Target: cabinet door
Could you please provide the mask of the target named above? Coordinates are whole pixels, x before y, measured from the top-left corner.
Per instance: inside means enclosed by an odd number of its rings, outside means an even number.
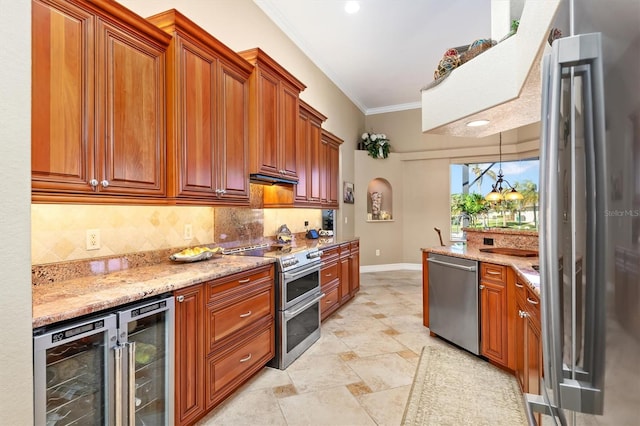
[[[294,189],[295,191],[295,202],[298,204],[304,204],[308,203],[310,196],[310,188],[311,184],[310,173],[311,154],[310,133],[310,118],[308,113],[301,109],[298,119],[298,135],[296,155],[297,157],[297,164],[296,166],[298,178],[298,182]]]
[[[328,190],[328,175],[327,171],[328,163],[329,141],[322,137],[319,147],[319,153],[318,157],[319,161],[319,181],[320,201],[323,206],[327,206]]]
[[[351,273],[350,268],[350,264],[349,257],[345,257],[340,259],[340,289],[341,303],[343,303],[351,297],[350,290]]]
[[[94,122],[94,26],[95,20],[91,14],[69,3],[53,1],[43,2],[35,0],[32,4],[32,140],[31,161],[33,190],[80,192],[91,192],[89,181],[96,176],[93,159],[95,139]]]
[[[353,242],[352,245],[350,259],[350,265],[351,275],[350,288],[351,296],[353,296],[359,291],[360,287],[359,259],[359,250],[354,251]]]
[[[218,150],[218,161],[214,164],[219,170],[218,174],[219,178],[218,188],[222,190],[222,198],[230,201],[248,204],[249,200],[248,162],[247,154],[248,150],[248,88],[246,78],[222,61],[220,72],[221,79],[220,100],[220,132]]]
[[[252,148],[255,150],[255,165],[260,172],[271,175],[279,175],[278,158],[278,99],[279,83],[277,78],[261,69],[256,71],[257,99],[256,111],[257,119],[256,137],[257,141]]]
[[[166,168],[165,163],[165,79],[164,72],[165,66],[164,47],[157,46],[136,35],[108,22],[99,20],[97,35],[97,67],[101,72],[97,73],[98,92],[96,101],[98,122],[98,151],[96,157],[99,181],[106,181],[106,185],[100,185],[100,192],[139,195],[166,196],[165,183]]]
[[[327,206],[338,208],[338,200],[339,162],[339,145],[330,142],[328,146],[327,162],[328,162],[326,170],[327,174]]]
[[[296,163],[297,139],[298,136],[297,129],[299,113],[299,92],[285,83],[281,83],[282,90],[281,93],[281,112],[280,143],[279,147],[280,151],[280,169],[284,175],[291,179],[298,179]]]
[[[525,344],[527,319],[523,315],[525,312],[524,304],[521,297],[516,297],[516,311],[515,334],[516,368],[515,373],[517,379],[523,392],[528,392],[526,388],[525,369],[525,354],[526,348]]]
[[[205,389],[204,366],[205,359],[204,342],[204,326],[205,322],[204,309],[204,285],[196,285],[175,292],[176,302],[175,349],[176,353],[175,376],[175,423],[179,425],[191,423],[197,417],[205,411]]]
[[[527,316],[526,341],[526,372],[527,392],[533,394],[541,394],[541,389],[540,384],[542,376],[542,355],[541,336],[539,324],[532,316]]]
[[[173,154],[176,158],[169,162],[177,161],[175,165],[179,176],[176,196],[211,197],[215,195],[216,184],[213,170],[215,158],[214,150],[216,133],[215,118],[216,75],[217,59],[183,38],[177,37],[176,41],[177,57],[173,67],[177,68],[175,93],[177,98],[170,103],[174,106],[172,111],[175,129],[172,136],[177,139]]]
[[[507,333],[506,290],[504,284],[498,284],[487,281],[482,281],[483,287],[481,291],[481,351],[483,355],[500,364],[506,365],[507,361]]]
[[[321,122],[318,122],[311,120],[309,128],[309,165],[307,178],[310,179],[309,194],[309,201],[314,204],[320,203],[321,197],[321,181],[324,175],[321,172],[322,165],[321,156],[321,152],[323,152],[321,148]]]

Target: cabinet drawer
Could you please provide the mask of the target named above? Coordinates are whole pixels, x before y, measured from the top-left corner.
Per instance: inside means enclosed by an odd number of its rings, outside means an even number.
[[[481,279],[486,279],[498,282],[504,283],[506,280],[506,266],[498,265],[482,262],[481,265]]]
[[[338,278],[338,272],[339,270],[338,266],[338,262],[333,262],[321,268],[321,285],[324,285]]]
[[[327,249],[322,249],[323,253],[322,258],[323,263],[328,263],[334,260],[335,259],[339,256],[339,246],[335,246]]]
[[[352,252],[355,251],[359,251],[359,240],[355,241],[352,241],[350,244],[350,249]]]
[[[220,356],[210,358],[208,364],[208,392],[210,401],[218,400],[238,385],[254,371],[260,368],[270,360],[275,355],[274,336],[274,326],[272,325],[247,339],[238,346]]]
[[[350,255],[350,243],[345,243],[340,245],[340,258],[345,257]]]
[[[521,279],[517,278],[514,281],[515,291],[518,296],[520,296],[523,300],[526,296],[526,289],[528,285],[524,283]]]
[[[527,286],[526,289],[526,294],[525,299],[526,309],[531,315],[539,324],[540,320],[540,301],[539,297],[532,289]]]
[[[269,318],[273,320],[275,312],[273,288],[270,288],[264,291],[220,309],[212,307],[208,308],[208,314],[209,321],[208,328],[209,350],[213,349],[215,345],[235,332],[251,325],[264,318]]]
[[[327,315],[335,310],[339,305],[339,286],[332,286],[328,291],[324,290],[325,296],[321,301],[321,318],[324,319]]]
[[[207,288],[207,303],[215,303],[221,300],[224,300],[235,295],[245,295],[250,291],[258,287],[273,287],[274,283],[274,278],[273,265],[268,265],[252,270],[236,274],[209,282]]]

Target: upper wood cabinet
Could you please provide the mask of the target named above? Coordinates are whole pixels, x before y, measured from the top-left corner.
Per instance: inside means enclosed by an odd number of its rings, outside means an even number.
[[[309,206],[320,206],[320,160],[322,123],[328,118],[300,99],[297,147],[296,151],[297,161],[296,165],[298,176],[298,183],[295,187],[295,203],[300,205]]]
[[[250,78],[249,141],[250,152],[249,161],[250,173],[261,174],[269,176],[286,178],[292,181],[298,182],[297,161],[297,149],[299,106],[299,93],[307,87],[298,80],[259,48],[239,52],[240,56],[256,67]]]
[[[69,2],[62,0],[33,0],[32,5],[32,196],[34,201],[127,202],[157,202],[166,196],[165,140],[164,89],[165,69],[164,56],[171,37],[116,2],[103,0]]]
[[[168,172],[168,198],[179,203],[193,203],[243,205],[249,205],[248,152],[248,82],[253,66],[179,12],[173,9],[150,17],[149,21],[173,36],[167,54],[167,94],[168,150],[167,166]]]
[[[321,141],[319,157],[320,159],[320,190],[321,206],[329,208],[339,208],[339,155],[340,145],[344,142],[331,133],[323,129],[321,136]]]

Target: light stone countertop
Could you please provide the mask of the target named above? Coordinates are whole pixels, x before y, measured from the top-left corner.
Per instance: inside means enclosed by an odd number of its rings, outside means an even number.
[[[270,258],[226,255],[218,258],[192,263],[181,263],[168,261],[149,266],[138,267],[110,273],[75,278],[32,287],[33,313],[32,327],[35,328],[97,312],[180,289],[192,285],[252,269],[276,261]]]
[[[538,257],[525,257],[511,256],[482,252],[476,247],[470,247],[460,244],[461,245],[443,246],[437,246],[426,248],[422,248],[423,252],[440,254],[486,262],[508,266],[512,268],[520,278],[524,280],[539,296],[540,294],[540,280],[539,273],[533,269],[532,265],[538,264]]]

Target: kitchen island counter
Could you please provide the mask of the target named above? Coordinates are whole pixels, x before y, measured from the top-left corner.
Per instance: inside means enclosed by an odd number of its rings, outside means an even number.
[[[516,274],[534,290],[540,296],[540,280],[539,273],[532,266],[538,264],[538,257],[524,257],[504,255],[484,252],[480,251],[478,247],[470,247],[460,244],[461,245],[441,246],[437,246],[420,249],[426,253],[433,253],[463,258],[508,266],[512,268]]]
[[[32,327],[35,328],[101,311],[183,288],[192,285],[252,269],[266,264],[273,263],[275,259],[255,257],[226,255],[208,260],[190,263],[178,263],[167,260],[156,264],[125,269],[114,272],[72,278],[33,286],[32,291]]]

